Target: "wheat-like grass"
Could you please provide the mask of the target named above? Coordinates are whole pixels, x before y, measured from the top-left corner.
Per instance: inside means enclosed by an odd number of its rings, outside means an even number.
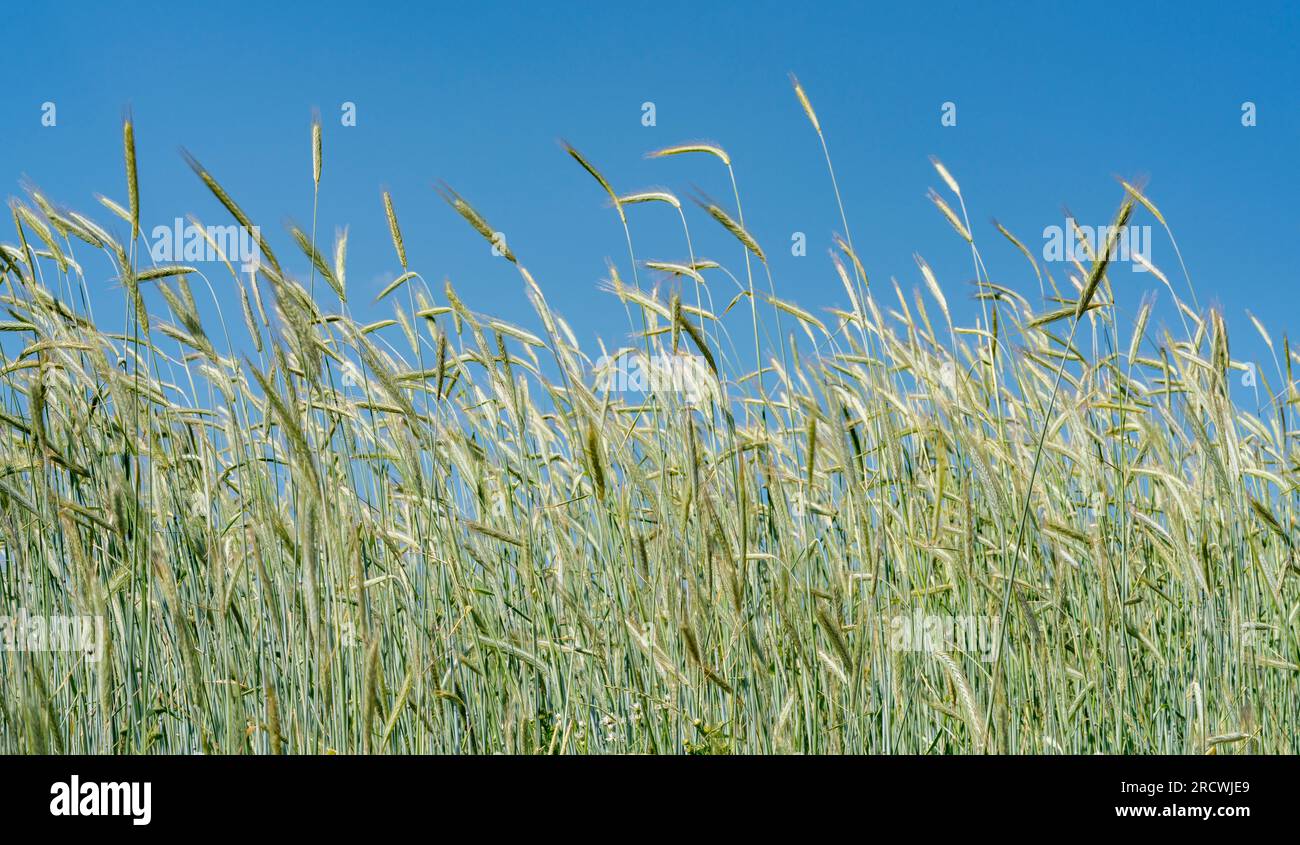
[[[99,201],[131,227],[131,244],[34,189],[11,205],[13,237],[0,246],[0,614],[91,615],[106,620],[101,661],[70,651],[0,651],[0,750],[24,752],[904,753],[1295,752],[1297,713],[1300,470],[1295,461],[1296,354],[1286,335],[1250,316],[1277,370],[1259,381],[1273,401],[1258,413],[1232,403],[1229,379],[1247,363],[1233,358],[1224,315],[1200,309],[1149,256],[1135,258],[1171,296],[1185,333],[1173,337],[1150,298],[1128,319],[1116,305],[1108,274],[1113,237],[1062,286],[1006,228],[995,227],[1027,260],[991,281],[956,178],[932,160],[948,195],[930,198],[972,254],[982,318],[965,326],[931,265],[916,255],[922,290],[869,286],[830,170],[841,223],[823,272],[837,276],[850,309],[814,309],[783,291],[741,210],[703,199],[700,212],[663,189],[621,193],[571,145],[564,148],[598,183],[624,223],[629,261],[604,284],[632,318],[633,345],[586,348],[510,250],[537,324],[514,325],[479,311],[472,292],[431,291],[411,264],[390,194],[380,195],[401,273],[378,294],[392,315],[363,325],[348,310],[346,228],[324,249],[311,226],[288,234],[335,296],[320,297],[281,268],[261,237],[262,267],[250,282],[224,257],[249,340],[229,337],[218,291],[196,263],[153,266],[135,260],[140,218],[133,122],[124,123],[128,202]],[[685,259],[638,261],[632,247],[633,207],[669,206],[681,217]],[[111,263],[127,298],[125,332],[76,305],[98,252]],[[900,647],[893,629],[912,617],[998,622],[983,640]],[[699,357],[696,389],[656,382],[623,392],[603,378],[619,363],[678,362]],[[803,329],[762,345],[749,259],[769,274],[771,313]],[[721,225],[710,232],[746,271],[697,256],[685,212]],[[730,343],[731,305],[750,299],[755,357],[746,363]],[[503,248],[484,216],[445,185],[441,194],[476,234]],[[1140,189],[1126,182],[1117,226],[1141,214],[1167,221]],[[192,156],[193,171],[240,226],[253,221]],[[736,173],[721,146],[699,143],[658,149],[655,159],[702,152]],[[791,83],[830,166],[823,125],[801,84]],[[322,190],[322,130],[312,121],[312,188]],[[732,284],[738,292],[724,310],[711,307],[711,287]],[[1040,306],[1018,291],[1017,272],[1040,290]],[[637,283],[638,267],[658,274],[652,287]]]

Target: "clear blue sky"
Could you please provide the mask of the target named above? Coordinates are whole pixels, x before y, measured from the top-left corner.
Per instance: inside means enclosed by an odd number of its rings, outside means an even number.
[[[320,231],[350,226],[349,279],[357,315],[370,319],[389,313],[369,301],[397,271],[380,201],[381,186],[393,191],[412,264],[437,288],[449,277],[471,307],[535,326],[516,276],[434,193],[444,178],[500,229],[587,346],[598,333],[617,345],[628,327],[621,305],[595,290],[609,256],[628,269],[622,230],[598,187],[555,143],[562,136],[589,156],[621,192],[653,186],[730,197],[724,171],[708,159],[644,160],[651,148],[703,137],[720,143],[734,158],[748,225],[771,255],[779,294],[812,310],[847,303],[824,251],[840,226],[817,140],[792,95],[786,73],[797,72],[813,100],[832,149],[853,236],[880,297],[892,275],[909,291],[921,281],[911,254],[921,252],[934,267],[960,317],[972,318],[970,255],[925,198],[926,187],[941,187],[926,158],[938,154],[962,184],[993,279],[1029,294],[1038,290],[1028,266],[988,223],[995,216],[1039,254],[1045,225],[1062,225],[1065,205],[1084,223],[1105,224],[1122,196],[1114,177],[1149,177],[1148,190],[1175,229],[1203,303],[1218,301],[1229,317],[1235,354],[1263,354],[1243,310],[1251,309],[1279,336],[1300,331],[1300,23],[1295,4],[975,3],[658,3],[377,4],[316,2],[291,8],[272,3],[170,4],[12,4],[6,11],[6,94],[0,101],[0,175],[12,195],[26,176],[55,200],[111,223],[94,192],[125,200],[119,124],[128,105],[136,118],[144,228],[193,212],[209,224],[230,222],[177,153],[182,145],[198,157],[261,226],[290,270],[306,271],[282,224],[311,219],[309,120],[315,106],[326,120]],[[677,223],[663,207],[631,210],[639,258],[684,260]],[[740,269],[744,261],[734,241],[696,213],[697,252]],[[1137,295],[1158,285],[1150,275],[1120,270],[1114,280]],[[1157,233],[1151,259],[1179,281],[1172,249]],[[957,127],[942,127],[939,112],[945,100],[957,104]],[[789,255],[794,230],[808,234],[808,257]],[[356,103],[357,126],[339,126],[340,103]],[[1256,103],[1258,126],[1242,127],[1242,101]],[[41,105],[57,105],[57,127],[41,126]],[[656,103],[657,126],[641,125],[644,101]],[[96,264],[105,302],[120,296]]]

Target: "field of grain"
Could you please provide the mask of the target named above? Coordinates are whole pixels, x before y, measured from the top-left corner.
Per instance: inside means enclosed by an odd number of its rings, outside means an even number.
[[[656,157],[707,156],[727,175],[733,198],[692,203],[665,191],[625,194],[573,147],[575,189],[607,202],[626,230],[628,249],[603,286],[633,328],[633,345],[583,350],[519,255],[503,250],[537,316],[526,328],[493,318],[470,293],[432,284],[408,262],[397,206],[382,195],[401,273],[380,295],[394,317],[365,325],[350,316],[346,239],[318,244],[315,230],[290,232],[313,270],[295,281],[262,238],[256,282],[231,259],[224,278],[178,262],[156,266],[142,247],[133,127],[125,123],[125,199],[101,201],[130,239],[33,191],[12,203],[13,227],[0,249],[0,615],[102,619],[100,652],[24,648],[12,638],[0,653],[0,751],[40,753],[1294,753],[1300,730],[1300,591],[1295,351],[1256,322],[1277,367],[1258,376],[1267,402],[1258,413],[1231,401],[1238,374],[1222,315],[1199,304],[1181,265],[1149,268],[1181,333],[1156,331],[1149,306],[1121,321],[1103,251],[1051,272],[1007,230],[1026,263],[989,274],[955,176],[936,160],[934,206],[970,249],[980,316],[976,325],[955,324],[942,286],[919,258],[920,293],[872,278],[845,230],[824,270],[842,282],[846,308],[792,301],[774,285],[763,246],[748,232],[728,152],[707,143],[657,150]],[[635,254],[636,215],[644,202],[671,205],[681,219],[683,261]],[[105,331],[89,312],[84,267],[110,260],[122,283],[125,332]],[[449,225],[462,217],[468,246],[495,238],[490,215],[444,185]],[[1117,225],[1140,218],[1173,239],[1154,201],[1126,182],[1116,185]],[[731,268],[693,255],[690,227],[721,227],[735,239]],[[826,157],[828,202],[840,202],[821,120],[798,83],[812,154]],[[242,227],[255,225],[199,161],[190,165]],[[956,629],[920,644],[899,635],[918,619],[948,620]],[[681,377],[626,385],[618,374],[659,365]],[[327,150],[315,125],[310,147],[318,190]],[[143,305],[153,289],[166,299],[160,314]],[[1032,278],[1019,292],[992,280]]]

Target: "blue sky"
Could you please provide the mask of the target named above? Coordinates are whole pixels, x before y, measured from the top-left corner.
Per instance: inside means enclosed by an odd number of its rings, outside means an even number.
[[[1264,354],[1243,311],[1250,309],[1279,337],[1300,328],[1300,168],[1300,11],[1281,3],[1252,4],[1250,11],[1217,4],[735,3],[662,1],[653,3],[481,4],[248,4],[192,5],[20,4],[7,11],[7,94],[0,102],[0,178],[13,196],[26,176],[54,200],[111,224],[94,193],[125,200],[119,124],[128,105],[136,118],[144,229],[192,212],[208,223],[230,222],[177,152],[182,145],[200,159],[263,229],[290,270],[306,271],[282,224],[311,222],[310,114],[319,107],[326,127],[319,229],[329,241],[336,226],[350,226],[349,281],[355,314],[371,320],[390,313],[372,298],[398,272],[379,199],[383,186],[393,193],[412,263],[438,291],[448,277],[471,307],[534,326],[516,274],[439,199],[432,187],[444,179],[493,222],[586,344],[625,340],[627,318],[616,300],[596,290],[610,257],[628,274],[622,229],[599,188],[556,144],[565,137],[597,164],[620,192],[656,186],[730,199],[725,172],[705,157],[646,161],[645,151],[686,140],[709,139],[725,147],[734,159],[747,225],[772,256],[778,294],[812,310],[847,304],[825,252],[840,222],[816,137],[791,92],[786,73],[797,72],[813,101],[830,144],[855,243],[881,299],[892,275],[908,291],[922,282],[911,255],[921,253],[934,268],[960,320],[973,320],[970,255],[924,196],[939,183],[926,157],[940,156],[961,183],[991,277],[1028,295],[1038,291],[1030,268],[988,222],[995,217],[1041,255],[1044,226],[1064,224],[1065,206],[1088,225],[1108,223],[1122,195],[1116,176],[1149,178],[1148,191],[1173,226],[1202,302],[1224,306],[1238,358]],[[684,260],[679,224],[665,207],[631,209],[639,259]],[[698,253],[743,269],[741,250],[697,211],[690,221]],[[1157,281],[1122,268],[1113,277],[1127,308]],[[1181,284],[1173,251],[1157,231],[1151,260]],[[107,305],[120,302],[103,265],[90,278]],[[808,256],[789,255],[794,231],[807,233]],[[356,127],[339,125],[343,102],[356,103]],[[942,103],[956,104],[957,126],[941,126]],[[44,102],[57,104],[57,126],[40,124]],[[1257,126],[1241,125],[1244,101],[1256,103]],[[655,103],[656,126],[642,126],[642,103]]]

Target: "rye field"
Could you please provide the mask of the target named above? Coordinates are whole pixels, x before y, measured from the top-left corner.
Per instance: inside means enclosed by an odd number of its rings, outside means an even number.
[[[402,271],[378,294],[386,319],[355,320],[346,236],[323,240],[324,221],[271,238],[197,159],[194,190],[214,195],[229,215],[203,231],[220,262],[153,261],[142,229],[133,122],[123,124],[123,177],[94,208],[75,212],[33,187],[13,202],[0,253],[0,608],[0,752],[116,754],[1147,754],[1295,753],[1300,732],[1300,528],[1296,354],[1280,326],[1234,314],[1273,357],[1259,372],[1232,356],[1225,315],[1199,299],[1157,199],[1136,183],[1115,183],[1115,224],[1073,261],[1046,265],[1033,244],[967,210],[958,177],[936,160],[931,200],[975,279],[947,285],[918,257],[913,288],[870,274],[871,257],[855,250],[832,166],[832,130],[796,81],[793,93],[809,125],[807,154],[826,160],[825,197],[844,224],[820,270],[843,291],[835,305],[802,301],[774,279],[765,247],[746,226],[742,190],[724,147],[701,142],[654,150],[669,177],[680,156],[711,162],[729,193],[721,200],[616,190],[617,172],[571,148],[574,191],[606,205],[627,239],[600,286],[612,316],[605,343],[584,349],[537,279],[457,184],[419,198],[376,193]],[[493,295],[443,284],[440,268],[408,266],[401,203],[440,202],[469,250],[495,245],[535,314],[525,325],[492,316]],[[1126,228],[1139,220],[1155,230],[1170,261],[1140,277],[1161,293],[1135,312],[1117,306],[1113,253]],[[638,217],[652,210],[680,218],[680,252],[670,257],[636,251]],[[328,140],[318,123],[303,138],[303,179],[328,180]],[[1012,242],[1023,261],[990,269],[981,248],[990,238]],[[90,304],[109,266],[120,308],[97,319]],[[694,254],[702,232],[729,239],[716,260]],[[1244,372],[1258,380],[1259,407],[1233,400]],[[961,297],[979,316],[962,324],[948,304]]]

